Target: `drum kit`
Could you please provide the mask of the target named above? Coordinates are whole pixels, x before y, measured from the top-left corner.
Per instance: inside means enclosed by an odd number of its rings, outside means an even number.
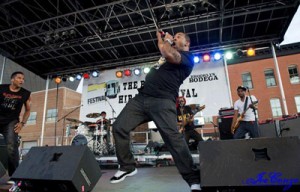
[[[69,124],[76,124],[72,126],[68,126],[70,127],[68,128],[75,129],[75,136],[72,138],[71,143],[72,146],[80,146],[84,145],[89,147],[92,152],[96,155],[114,155],[115,153],[115,148],[112,139],[111,125],[114,118],[110,119],[104,119],[101,115],[100,113],[90,113],[85,116],[88,118],[94,118],[94,119],[98,118],[100,119],[95,122],[91,122],[87,121],[83,122],[79,120],[71,118],[67,118],[65,119],[71,123]]]

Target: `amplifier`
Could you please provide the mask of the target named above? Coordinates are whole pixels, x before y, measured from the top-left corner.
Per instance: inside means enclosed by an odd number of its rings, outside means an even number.
[[[219,111],[219,115],[220,117],[227,116],[233,116],[234,114],[234,108],[221,108]]]

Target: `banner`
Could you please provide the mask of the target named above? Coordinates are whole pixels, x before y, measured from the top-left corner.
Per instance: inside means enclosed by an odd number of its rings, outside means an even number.
[[[137,89],[144,85],[145,75],[143,72],[139,77],[133,74],[129,77],[117,78],[115,74],[119,69],[102,71],[98,77],[84,80],[82,94],[82,102],[83,106],[80,113],[80,121],[96,121],[86,117],[87,114],[92,113],[100,113],[104,110],[107,114],[107,118],[117,117],[128,101],[138,93]],[[230,107],[229,96],[224,66],[222,61],[214,61],[216,62],[211,62],[196,64],[191,74],[184,82],[181,86],[179,92],[179,96],[183,96],[187,99],[187,104],[196,104],[205,105],[206,107],[202,112],[196,115],[201,115],[210,119],[214,116],[218,115],[218,110],[222,107]],[[136,67],[129,67],[133,70]]]

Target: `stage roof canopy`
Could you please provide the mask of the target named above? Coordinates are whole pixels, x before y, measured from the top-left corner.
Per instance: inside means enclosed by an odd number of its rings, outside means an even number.
[[[3,0],[0,4],[0,53],[42,77],[53,74],[68,74],[96,69],[100,70],[153,61],[159,58],[156,36],[156,27],[173,34],[183,31],[189,34],[192,42],[191,49],[194,53],[202,53],[217,50],[244,48],[251,46],[260,47],[269,46],[271,42],[277,43],[282,41],[284,35],[299,5],[299,0],[168,0],[118,0]]]

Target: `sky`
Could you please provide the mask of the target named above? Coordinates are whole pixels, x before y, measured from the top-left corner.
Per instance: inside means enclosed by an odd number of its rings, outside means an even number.
[[[287,31],[284,37],[284,40],[281,44],[281,45],[294,43],[299,42],[300,42],[300,10],[300,6],[299,6],[297,11],[294,16],[292,21],[289,26]]]
[[[300,6],[299,6],[297,11],[294,16],[291,22],[285,35],[284,36],[284,41],[280,44],[282,45],[294,43],[300,42]],[[83,79],[82,79],[76,91],[80,93],[82,93],[83,81]]]

